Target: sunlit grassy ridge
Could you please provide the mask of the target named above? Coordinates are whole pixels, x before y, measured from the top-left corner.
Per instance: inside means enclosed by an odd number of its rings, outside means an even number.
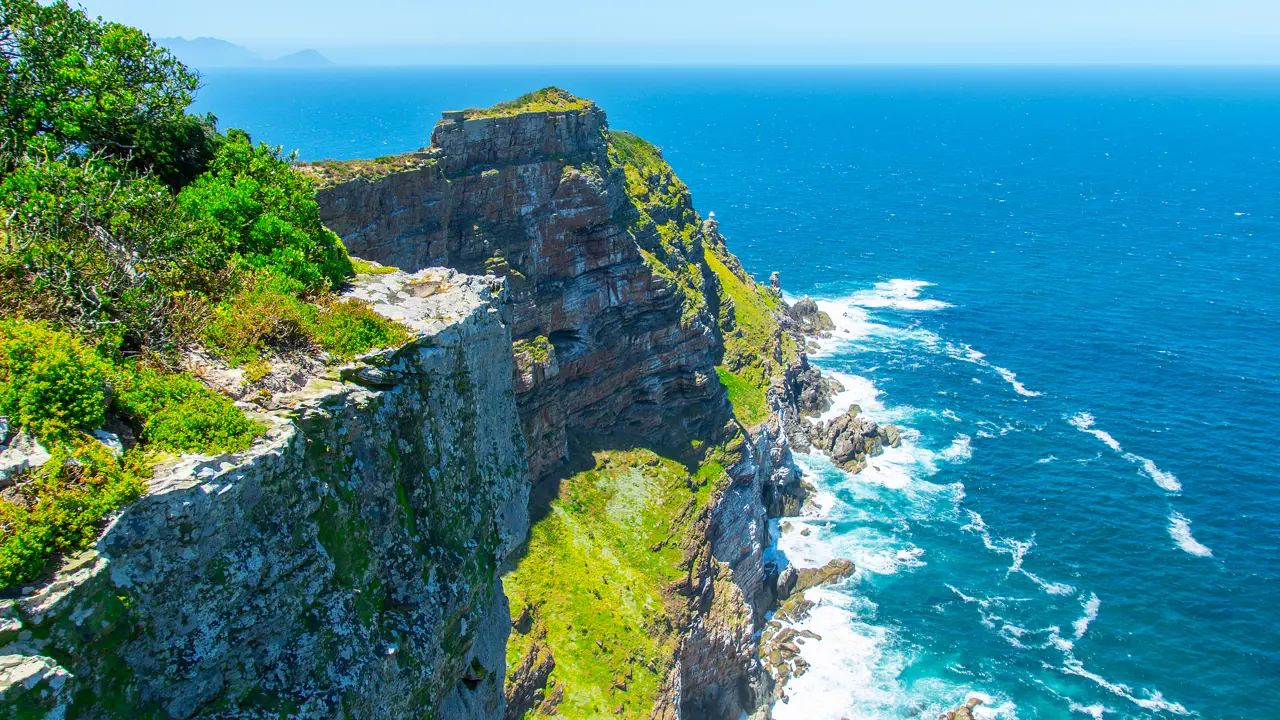
[[[718,373],[739,419],[748,427],[764,420],[768,415],[765,391],[799,352],[793,339],[781,332],[776,318],[779,299],[749,276],[724,246],[705,241],[701,220],[693,208],[688,188],[676,175],[657,147],[633,134],[622,131],[610,131],[610,160],[625,171],[628,198],[636,212],[629,229],[654,273],[664,278],[681,297],[683,314],[686,323],[704,311],[714,311],[725,349]]]
[[[677,588],[688,581],[693,558],[706,542],[705,510],[728,481],[725,469],[741,457],[743,437],[739,435],[724,445],[696,443],[683,463],[644,448],[595,452],[593,468],[563,480],[546,516],[535,524],[523,557],[505,582],[515,618],[528,612],[533,622],[513,633],[508,646],[508,668],[518,667],[530,652],[550,652],[556,665],[529,717],[593,718],[606,716],[648,718],[674,666],[681,628],[694,610]],[[629,210],[619,218],[652,271],[680,298],[683,323],[704,322],[717,327],[725,347],[717,375],[725,386],[736,416],[748,428],[767,419],[766,390],[796,352],[795,343],[778,331],[776,298],[747,275],[719,241],[710,242],[687,190],[655,146],[628,132],[609,132],[609,163],[624,173]],[[530,340],[515,344],[517,353],[534,353]]]
[[[514,615],[530,605],[534,621],[529,633],[514,632],[508,644],[508,666],[517,665],[535,639],[544,634],[557,662],[547,691],[559,687],[564,697],[552,715],[574,719],[601,716],[648,717],[678,648],[677,621],[685,602],[670,587],[688,574],[688,544],[702,509],[728,479],[719,463],[707,459],[692,473],[681,463],[646,449],[595,452],[595,467],[565,479],[547,517],[533,528],[526,554],[505,581]]]
[[[554,86],[550,86],[521,96],[511,101],[505,101],[483,109],[471,108],[464,111],[468,119],[479,118],[507,117],[523,113],[557,111],[582,110],[595,106],[591,101],[579,98],[564,90]]]

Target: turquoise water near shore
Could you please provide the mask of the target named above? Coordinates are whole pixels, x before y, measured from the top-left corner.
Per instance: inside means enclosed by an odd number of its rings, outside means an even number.
[[[813,359],[845,382],[842,402],[907,428],[907,441],[852,477],[817,456],[799,456],[821,490],[821,512],[793,522],[778,547],[798,564],[851,556],[860,568],[852,582],[815,593],[823,600],[806,625],[823,637],[802,648],[813,669],[790,684],[778,718],[928,718],[978,693],[987,717],[1265,717],[1280,694],[1280,502],[1280,462],[1276,460],[1280,398],[1280,71],[1121,69],[338,69],[207,72],[198,108],[312,159],[371,156],[419,148],[443,108],[486,105],[553,82],[603,105],[613,127],[632,130],[660,145],[704,212],[715,211],[731,247],[758,278],[779,270],[789,294],[815,296],[840,326]]]

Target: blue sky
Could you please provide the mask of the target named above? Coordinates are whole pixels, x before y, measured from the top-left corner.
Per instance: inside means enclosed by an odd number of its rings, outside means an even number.
[[[692,0],[551,0],[220,0],[211,3],[180,0],[80,0],[89,12],[141,27],[155,36],[214,36],[268,52],[316,47],[340,62],[443,61],[457,48],[494,47],[493,62],[549,62],[584,57],[621,61],[677,62],[681,61],[874,62],[1280,62],[1280,0]]]

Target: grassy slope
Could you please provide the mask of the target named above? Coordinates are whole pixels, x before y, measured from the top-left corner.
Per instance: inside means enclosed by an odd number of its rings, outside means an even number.
[[[729,480],[719,464],[707,461],[692,475],[681,463],[646,449],[596,452],[594,468],[565,479],[549,515],[532,530],[528,552],[506,582],[514,614],[531,605],[534,623],[528,634],[513,633],[508,646],[508,665],[515,666],[537,636],[544,634],[557,663],[549,686],[562,686],[564,696],[556,714],[572,719],[620,712],[621,717],[648,717],[678,647],[674,619],[684,602],[667,588],[686,574],[686,550],[682,542],[715,491]]]
[[[528,633],[513,632],[508,647],[508,668],[517,666],[539,636],[551,650],[556,663],[546,694],[564,696],[553,716],[572,718],[607,716],[648,718],[666,674],[672,669],[682,614],[689,612],[686,600],[670,588],[689,572],[690,556],[705,540],[698,514],[729,481],[724,471],[741,451],[741,436],[726,447],[703,448],[703,459],[692,474],[679,462],[642,448],[596,452],[594,468],[564,480],[546,518],[533,527],[526,554],[505,581],[514,617],[530,606],[534,623]],[[612,131],[610,161],[623,169],[634,215],[627,227],[651,268],[682,297],[682,321],[716,320],[725,343],[724,362],[717,370],[740,420],[749,427],[768,417],[764,392],[782,366],[765,358],[794,355],[796,345],[785,337],[782,349],[775,349],[778,325],[771,312],[777,301],[745,273],[726,249],[704,247],[701,219],[693,209],[687,189],[654,146],[630,133]]]

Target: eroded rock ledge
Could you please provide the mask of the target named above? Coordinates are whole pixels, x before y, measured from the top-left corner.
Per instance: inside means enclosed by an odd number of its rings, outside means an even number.
[[[486,718],[501,716],[508,612],[497,568],[527,531],[527,466],[511,388],[511,335],[506,293],[501,281],[439,270],[360,277],[350,292],[413,328],[416,337],[402,348],[365,355],[357,362],[309,379],[302,389],[277,399],[278,410],[261,416],[271,429],[245,453],[219,457],[186,456],[158,467],[148,495],[122,512],[95,548],[64,567],[54,580],[0,602],[0,679],[5,703],[23,717],[119,717]]]

